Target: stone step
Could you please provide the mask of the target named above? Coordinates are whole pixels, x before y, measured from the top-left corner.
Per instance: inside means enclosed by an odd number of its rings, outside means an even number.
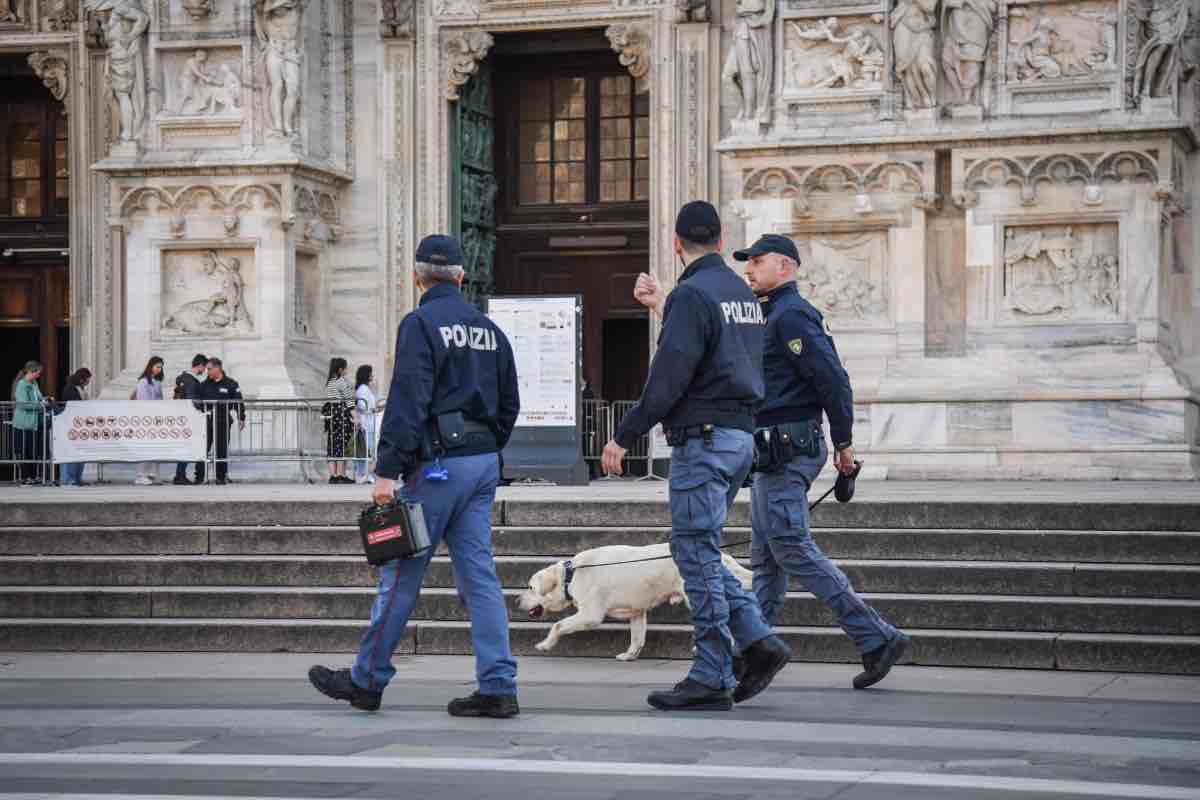
[[[1020,530],[900,529],[873,528],[853,529],[814,529],[814,539],[833,558],[933,560],[938,561],[1058,561],[1062,562],[1200,564],[1200,532]],[[24,527],[0,528],[0,555],[206,555],[362,555],[357,528],[345,526],[228,527]],[[613,544],[642,545],[665,542],[670,534],[666,527],[555,527],[498,527],[494,535],[494,550],[497,555],[542,555],[568,557],[584,549]],[[743,542],[751,538],[748,527],[728,527],[724,538],[727,543]],[[735,555],[746,556],[747,545],[727,548]]]
[[[921,561],[841,559],[836,561],[859,591],[902,593],[1034,595],[1200,599],[1200,566],[1154,565]],[[222,586],[367,587],[376,585],[375,571],[359,556],[201,556],[0,556],[0,585],[25,586]],[[537,556],[498,556],[496,569],[504,587],[524,588],[533,574],[556,560]],[[454,586],[454,576],[448,556],[434,557],[424,581],[428,587]]]
[[[812,514],[815,526],[841,528],[1025,530],[1200,531],[1200,504],[1175,501],[1089,501],[1085,503],[1058,501],[971,500],[873,499],[865,490],[851,503],[825,502]],[[153,502],[155,518],[179,526],[268,526],[353,525],[364,505],[362,499],[230,501],[221,504],[172,499]],[[664,500],[536,500],[506,499],[493,505],[493,523],[513,527],[668,527],[669,513]],[[147,503],[123,500],[98,503],[65,495],[61,503],[17,502],[7,504],[4,527],[120,527],[145,516]],[[744,499],[732,507],[728,522],[732,527],[749,525],[749,505]]]
[[[0,618],[0,651],[58,651],[279,652],[354,653],[363,630],[362,621],[230,619],[223,620],[67,619],[44,620]],[[907,629],[915,644],[905,662],[920,665],[1150,672],[1200,674],[1200,637],[1171,637],[1136,635],[1089,635],[925,629]],[[470,654],[469,624],[461,622],[417,622],[410,625],[396,652],[403,654]],[[836,629],[789,627],[779,629],[798,661],[854,662],[858,659],[846,637]],[[551,655],[611,657],[628,647],[627,625],[604,625],[599,629],[564,638]],[[652,625],[642,658],[690,658],[691,628],[684,625]],[[544,636],[545,625],[514,622],[509,629],[515,655],[526,657],[539,655],[532,646]]]
[[[230,618],[295,619],[368,619],[376,593],[369,588],[243,587],[163,587],[147,588],[0,587],[0,616],[44,618],[65,617]],[[896,626],[936,629],[975,629],[983,631],[1029,631],[1055,633],[1119,633],[1157,635],[1200,635],[1200,601],[1050,597],[1010,597],[990,595],[953,595],[864,593],[863,598]],[[436,588],[424,590],[413,612],[413,619],[436,621],[461,621],[469,618],[454,589]],[[778,624],[786,626],[833,626],[832,614],[811,595],[792,592],[779,615]],[[655,623],[686,624],[689,618],[685,607],[665,605],[650,612]],[[516,590],[506,591],[511,619],[520,620],[526,616],[516,607]]]

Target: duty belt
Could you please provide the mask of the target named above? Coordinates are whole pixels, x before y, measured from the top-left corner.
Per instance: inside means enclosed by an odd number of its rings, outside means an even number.
[[[702,437],[707,441],[711,441],[716,426],[712,424],[702,424],[698,425],[664,428],[664,435],[668,444],[674,447],[684,445],[689,439]]]
[[[820,424],[815,420],[801,421],[756,429],[754,436],[755,451],[753,471],[770,473],[780,471],[793,459],[800,456],[815,458],[820,454],[821,430]]]

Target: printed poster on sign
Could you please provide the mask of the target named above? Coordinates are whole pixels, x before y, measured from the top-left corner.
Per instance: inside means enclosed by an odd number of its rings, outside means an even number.
[[[488,316],[504,333],[512,345],[517,371],[521,404],[521,411],[516,423],[516,427],[576,427],[577,395],[577,300],[573,297],[517,298],[492,297],[488,301]]]
[[[94,462],[198,461],[206,457],[206,416],[189,401],[79,401],[66,403],[64,412],[53,417],[53,459],[55,463]]]

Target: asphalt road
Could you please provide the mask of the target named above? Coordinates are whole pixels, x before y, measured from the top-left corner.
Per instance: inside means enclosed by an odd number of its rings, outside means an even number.
[[[746,798],[929,799],[1106,798],[1200,798],[1200,678],[901,667],[881,687],[862,693],[847,688],[853,667],[792,664],[767,693],[730,713],[664,714],[644,706],[645,692],[681,678],[683,665],[669,662],[620,663],[595,660],[527,659],[522,662],[521,717],[511,720],[459,720],[444,714],[445,701],[470,691],[473,663],[465,658],[421,658],[404,661],[379,713],[365,715],[315,694],[303,676],[312,656],[0,654],[0,800],[30,797],[332,797],[521,800],[560,798],[596,800]]]

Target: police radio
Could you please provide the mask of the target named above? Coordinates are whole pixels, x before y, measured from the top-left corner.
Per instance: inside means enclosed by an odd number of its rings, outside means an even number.
[[[431,543],[421,503],[414,501],[397,498],[387,504],[369,506],[361,512],[358,521],[364,552],[369,563],[377,566],[396,559],[411,559],[421,555],[430,548]]]

